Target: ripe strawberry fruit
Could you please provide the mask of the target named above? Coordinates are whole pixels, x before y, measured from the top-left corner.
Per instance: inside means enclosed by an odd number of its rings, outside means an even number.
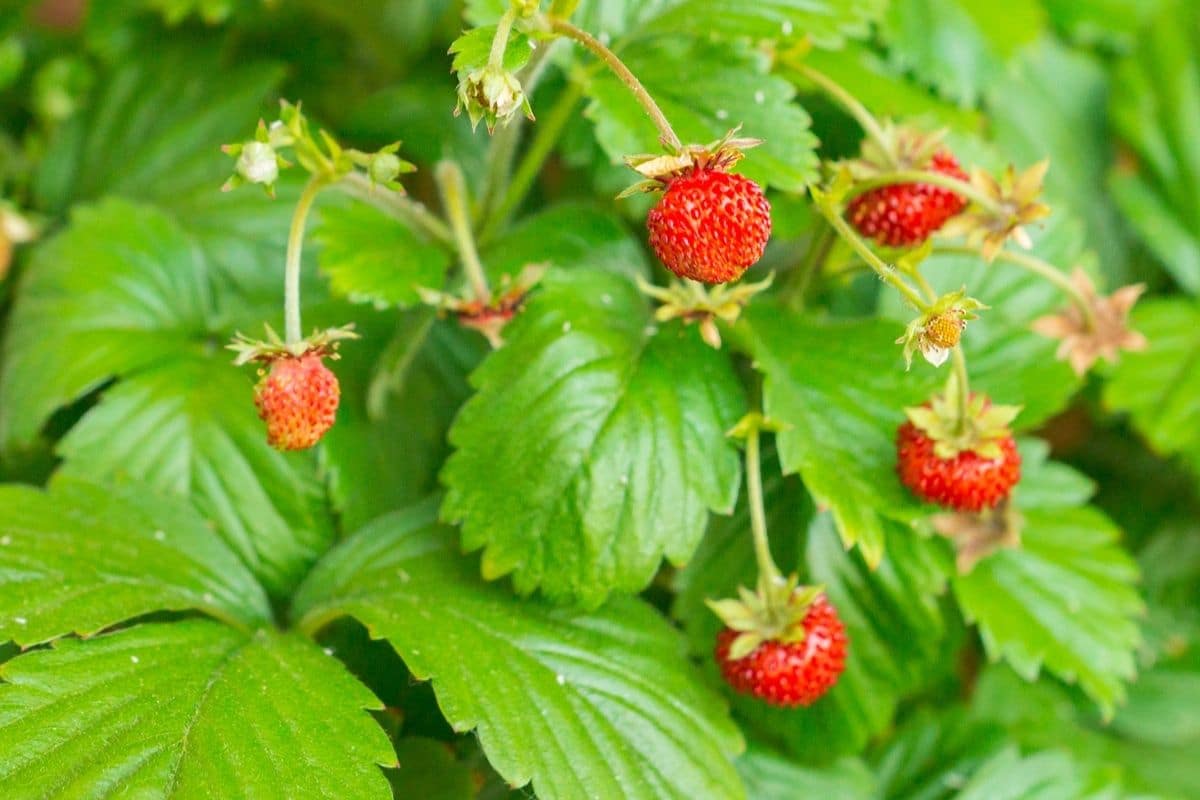
[[[993,453],[983,454],[965,448],[950,458],[942,458],[935,453],[936,441],[909,420],[900,426],[897,437],[898,471],[901,481],[919,498],[954,510],[976,512],[994,507],[1009,494],[1020,478],[1020,459],[1013,437],[1009,434],[994,438],[990,443],[995,445]]]
[[[285,356],[274,359],[271,363],[269,372],[255,386],[254,399],[260,418],[266,422],[268,443],[279,450],[297,450],[309,448],[316,444],[334,423],[340,395],[337,377],[324,365],[322,353],[310,352],[300,356]]]
[[[675,177],[668,182],[663,196],[647,217],[650,244],[664,265],[678,276],[712,284],[735,280],[761,258],[771,231],[770,206],[760,187],[749,178],[706,166]]]
[[[817,596],[808,607],[802,622],[805,636],[798,642],[787,643],[774,639],[765,640],[746,656],[735,660],[730,658],[730,647],[740,633],[726,626],[717,636],[715,657],[724,679],[737,691],[755,696],[772,705],[787,707],[811,705],[835,685],[844,669],[848,643],[844,626],[833,607],[823,594]]]
[[[885,246],[910,247],[922,243],[948,220],[962,211],[967,205],[967,200],[949,189],[924,183],[885,185],[864,193],[851,201],[846,212],[847,218],[859,232]],[[943,150],[933,155],[928,166],[929,170],[966,181],[967,176],[951,153]]]

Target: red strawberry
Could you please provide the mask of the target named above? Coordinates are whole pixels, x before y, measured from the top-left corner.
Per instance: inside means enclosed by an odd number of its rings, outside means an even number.
[[[988,445],[994,445],[995,458],[969,449],[962,449],[950,458],[939,457],[935,452],[935,440],[911,421],[906,421],[899,429],[897,438],[898,470],[901,481],[919,498],[956,510],[976,512],[993,507],[1008,496],[1020,478],[1020,459],[1013,437],[1009,434],[993,438]]]
[[[678,276],[712,284],[735,280],[748,268],[761,258],[771,231],[770,207],[759,185],[743,176],[710,167],[687,172],[670,180],[660,201],[649,213],[647,220],[651,245],[664,265]]]
[[[340,395],[337,377],[324,365],[322,353],[310,352],[301,356],[284,356],[272,360],[269,373],[259,381],[254,390],[254,401],[260,416],[266,423],[268,443],[279,450],[297,450],[309,448],[316,444],[334,423]]]
[[[772,705],[787,707],[811,705],[835,685],[844,669],[848,642],[843,624],[834,609],[823,594],[817,596],[808,607],[802,621],[804,636],[799,642],[787,643],[774,639],[765,640],[747,655],[739,659],[730,659],[730,649],[739,632],[727,627],[718,634],[715,652],[715,658],[725,680],[737,691],[758,697]]]
[[[921,183],[886,185],[866,192],[851,201],[846,212],[847,218],[859,232],[883,245],[895,247],[909,247],[922,243],[948,220],[962,211],[967,205],[966,199],[947,188]],[[951,153],[943,150],[934,154],[927,169],[966,181],[967,176]]]

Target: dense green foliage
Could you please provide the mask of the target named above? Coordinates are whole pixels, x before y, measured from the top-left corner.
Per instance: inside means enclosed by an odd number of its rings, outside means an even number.
[[[1039,800],[1200,798],[1200,142],[1200,11],[1188,0],[543,0],[615,51],[688,143],[714,141],[733,127],[764,142],[735,167],[769,191],[774,234],[765,256],[744,281],[775,280],[710,342],[693,315],[667,320],[646,292],[669,282],[647,246],[643,221],[653,197],[615,195],[638,179],[622,159],[662,151],[658,131],[630,89],[586,48],[521,22],[500,61],[526,83],[532,114],[473,128],[455,81],[485,70],[508,0],[96,0],[90,3],[0,2],[0,797],[470,798]],[[1064,277],[1078,266],[1105,293],[1138,281],[1149,288],[1130,320],[1150,345],[1078,376],[1030,325],[1064,306],[1061,287],[947,238],[918,266],[938,294],[965,288],[989,307],[962,332],[972,388],[1023,409],[1015,422],[1024,468],[1011,508],[1021,536],[965,565],[939,518],[897,479],[895,429],[948,375],[918,357],[908,372],[896,341],[913,314],[819,214],[809,188],[838,186],[837,160],[857,153],[863,128],[806,72],[815,67],[877,115],[945,133],[960,162],[995,173],[1047,159],[1047,218],[1028,226],[1034,256]],[[256,185],[220,192],[236,163],[219,147],[252,139],[258,119],[277,120],[284,98],[357,158],[317,196],[300,277],[305,331],[354,323],[361,338],[341,344],[339,422],[314,450],[284,454],[269,447],[251,399],[254,368],[232,366],[231,336],[283,327],[284,253],[308,164],[299,145],[268,196]],[[729,692],[711,659],[719,621],[705,603],[756,581],[746,466],[730,428],[759,408],[778,428],[764,437],[765,509],[775,559],[825,591],[847,626],[851,653],[838,685],[812,707],[781,711]],[[457,305],[480,278],[503,293],[529,264],[545,269],[493,349]],[[417,172],[386,173],[377,156],[396,140]]]

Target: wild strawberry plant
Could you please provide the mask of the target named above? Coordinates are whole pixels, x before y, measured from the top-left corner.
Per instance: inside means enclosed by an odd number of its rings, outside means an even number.
[[[1199,435],[1200,251],[1195,235],[1196,12],[1186,3],[977,2],[973,0],[654,0],[373,0],[359,4],[123,1],[24,3],[0,22],[0,254],[5,319],[0,380],[0,754],[3,797],[674,798],[1197,797]]]

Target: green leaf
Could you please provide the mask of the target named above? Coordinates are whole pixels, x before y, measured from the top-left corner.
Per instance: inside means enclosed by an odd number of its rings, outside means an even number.
[[[956,576],[951,585],[966,618],[977,624],[987,653],[992,660],[1004,659],[1027,680],[1035,680],[1042,666],[1064,680],[1077,683],[1109,717],[1125,695],[1124,683],[1135,677],[1134,651],[1141,638],[1134,618],[1145,611],[1134,585],[1138,577],[1137,566],[1118,544],[1120,533],[1102,512],[1078,503],[1016,492],[1016,500],[1024,520],[1020,548],[1000,550],[979,562],[969,574]],[[1027,451],[1023,466],[1022,486],[1036,486],[1042,481],[1040,459]]]
[[[635,239],[620,218],[593,205],[570,202],[554,205],[523,218],[500,238],[483,249],[483,257],[489,277],[497,281],[504,275],[516,276],[526,264],[548,263],[554,267],[570,269],[585,267],[620,273],[633,277],[647,274],[648,264],[645,248]]]
[[[800,797],[825,798],[832,800],[867,800],[873,796],[874,778],[861,760],[847,758],[825,767],[805,766],[789,761],[765,748],[751,747],[736,763],[746,787],[748,796],[760,800],[793,800]]]
[[[759,369],[764,375],[764,400],[766,416],[790,426],[777,436],[779,454],[785,473],[799,473],[818,505],[830,507],[845,546],[861,546],[868,563],[877,564],[883,554],[885,518],[909,519],[919,514],[921,506],[900,483],[895,471],[895,432],[904,419],[903,407],[922,403],[936,385],[936,375],[922,372],[905,373],[894,341],[901,328],[876,320],[853,322],[819,322],[766,303],[754,303],[745,316],[750,346]]]
[[[391,797],[379,765],[395,763],[388,738],[362,709],[379,707],[379,702],[336,661],[299,635],[265,630],[249,636],[212,621],[187,620],[168,624],[146,624],[83,641],[68,639],[16,658],[0,666],[0,750],[6,754],[0,765],[0,777],[10,798],[115,795],[169,797]]]
[[[1138,36],[1145,24],[1164,4],[1165,0],[1092,0],[1086,3],[1080,3],[1075,0],[1042,0],[1055,27],[1077,42],[1089,45],[1103,45],[1122,50],[1128,50],[1136,43]]]
[[[516,589],[523,594],[539,587],[549,596],[596,606],[612,591],[639,591],[652,579],[664,554],[677,565],[690,558],[703,532],[708,509],[729,513],[737,496],[738,456],[724,435],[742,413],[743,398],[727,356],[704,345],[694,328],[652,325],[645,300],[627,279],[608,273],[580,269],[548,274],[528,308],[505,330],[507,345],[489,356],[471,379],[480,390],[463,408],[449,435],[456,449],[441,474],[448,491],[442,510],[443,519],[463,523],[463,545],[468,551],[484,547],[483,574],[492,579],[512,572]]]
[[[1129,413],[1134,426],[1156,451],[1165,455],[1181,455],[1196,473],[1200,476],[1200,431],[1195,423],[1200,410],[1200,315],[1200,306],[1183,298],[1146,301],[1135,308],[1131,317],[1132,327],[1148,337],[1149,347],[1145,353],[1125,353],[1104,389],[1104,403],[1109,409]]]
[[[1114,196],[1132,227],[1180,285],[1193,294],[1200,293],[1200,201],[1193,190],[1200,180],[1200,146],[1194,137],[1195,121],[1200,118],[1200,64],[1195,55],[1200,43],[1200,28],[1194,4],[1168,2],[1152,24],[1138,38],[1136,50],[1114,71],[1109,112],[1115,131],[1138,156],[1133,172],[1120,172],[1113,181]]]
[[[888,0],[861,0],[849,3],[835,0],[765,0],[749,3],[738,0],[683,0],[669,4],[643,28],[647,33],[682,32],[699,36],[744,37],[755,41],[778,40],[789,42],[805,39],[822,48],[840,48],[847,37],[864,38],[869,32],[871,23],[879,19],[886,9]]]
[[[809,132],[810,120],[806,112],[793,101],[795,90],[787,80],[770,74],[768,61],[746,46],[674,39],[646,38],[629,45],[620,55],[649,91],[684,142],[707,143],[741,123],[743,136],[765,139],[764,145],[748,151],[738,170],[763,185],[799,192],[817,178],[816,138]],[[621,162],[627,154],[662,152],[657,129],[629,91],[617,78],[605,73],[591,80],[587,91],[592,100],[584,112],[595,123],[597,140],[613,162]]]
[[[983,764],[957,796],[958,800],[1077,800],[1083,796],[1084,787],[1077,774],[1077,767],[1067,755],[1054,752],[1037,753],[1023,758],[1014,746],[1000,752]]]
[[[12,640],[25,647],[70,633],[91,634],[124,620],[161,610],[198,609],[232,622],[253,626],[269,621],[272,612],[261,586],[187,503],[159,498],[141,486],[104,486],[70,480],[56,480],[48,491],[22,486],[0,486],[0,507],[6,510],[0,522],[0,641]]]
[[[232,169],[230,159],[215,148],[222,143],[249,138],[266,98],[284,74],[277,65],[254,63],[225,68],[214,55],[197,48],[178,46],[156,49],[153,59],[139,58],[117,66],[99,80],[86,112],[71,119],[54,137],[36,175],[35,190],[42,206],[61,213],[70,202],[97,198],[107,193],[172,205],[176,198],[189,194],[202,185],[215,190]]]
[[[380,308],[391,306],[405,308],[420,302],[417,287],[440,289],[450,262],[449,255],[439,247],[428,243],[399,221],[364,203],[353,203],[348,205],[326,207],[321,214],[321,223],[313,235],[320,247],[319,262],[322,271],[329,277],[332,291],[354,302],[369,302]]]
[[[1006,744],[1007,736],[997,725],[980,722],[967,715],[963,709],[952,707],[934,714],[932,710],[921,710],[911,717],[872,758],[877,784],[876,797],[892,800],[948,800],[955,797],[969,776]]]
[[[222,536],[272,592],[285,593],[330,541],[333,533],[312,456],[286,456],[268,447],[251,400],[252,373],[234,368],[221,346],[232,331],[224,324],[229,309],[241,305],[240,297],[219,291],[225,282],[194,241],[161,211],[116,200],[76,210],[71,227],[36,250],[15,303],[5,347],[6,370],[0,378],[0,441],[10,448],[32,439],[53,411],[118,379],[58,445],[69,472],[96,477],[127,474],[160,489],[192,496],[200,509],[217,522]]]
[[[537,795],[545,800],[586,796],[645,798],[743,797],[739,781],[728,758],[742,746],[717,697],[704,687],[682,654],[682,640],[650,607],[632,598],[617,599],[597,612],[585,613],[512,597],[505,588],[480,581],[469,561],[454,553],[452,532],[434,525],[434,505],[430,504],[379,520],[334,549],[315,569],[296,596],[293,612],[301,628],[311,630],[346,614],[361,620],[375,636],[389,640],[418,680],[431,680],[445,718],[459,733],[475,729],[489,761],[513,787],[532,781]]]
[[[933,86],[945,97],[965,107],[973,106],[984,88],[1001,73],[1005,61],[1020,45],[1035,40],[1041,28],[1044,14],[1037,0],[1022,0],[1006,4],[1002,9],[987,0],[893,0],[880,27],[881,37],[888,46],[890,56],[899,66],[911,70],[923,81]]]

